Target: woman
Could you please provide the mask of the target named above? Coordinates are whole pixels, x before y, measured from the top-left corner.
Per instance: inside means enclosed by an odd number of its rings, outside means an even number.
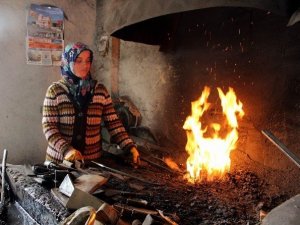
[[[84,44],[78,42],[67,45],[62,55],[62,62],[61,69],[62,79],[52,84],[47,91],[43,106],[43,117],[42,121],[44,133],[48,142],[46,154],[46,160],[60,163],[64,160],[72,161],[79,160],[96,160],[100,158],[101,154],[101,123],[103,120],[111,136],[112,141],[119,145],[125,152],[130,152],[132,156],[132,161],[135,165],[139,164],[139,153],[135,145],[126,132],[113,107],[111,98],[107,90],[103,85],[92,79],[90,71],[93,58],[93,52]]]

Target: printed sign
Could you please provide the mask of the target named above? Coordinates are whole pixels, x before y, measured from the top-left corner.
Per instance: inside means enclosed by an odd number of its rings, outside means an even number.
[[[38,4],[31,4],[28,14],[27,21],[27,64],[38,65],[53,65],[60,66],[61,56],[64,46],[64,40],[63,36],[64,22],[63,24],[64,15],[62,9],[55,7],[36,5]]]

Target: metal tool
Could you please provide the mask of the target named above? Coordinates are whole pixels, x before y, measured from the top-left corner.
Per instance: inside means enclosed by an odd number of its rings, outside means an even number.
[[[116,189],[106,189],[101,191],[105,193],[103,194],[108,197],[111,197],[116,195],[127,196],[137,196],[142,197],[146,195],[150,195],[151,194],[145,193],[131,192],[118,190]]]
[[[118,173],[118,174],[132,178],[148,184],[155,185],[161,185],[156,183],[150,182],[146,180],[130,174],[126,173],[122,171],[119,171],[119,170],[108,167],[100,163],[93,161],[91,162],[93,163],[104,169],[114,173]]]
[[[183,174],[178,171],[173,170],[167,167],[161,165],[157,163],[156,163],[145,157],[141,156],[140,158],[142,158],[140,159],[148,163],[161,169],[163,169],[173,174],[175,173],[178,174]]]
[[[0,224],[6,224],[7,216],[7,204],[5,202],[5,185],[6,187],[5,179],[6,165],[7,151],[5,148],[4,151],[2,161],[2,171],[1,176],[2,180],[1,196],[0,213]]]
[[[2,162],[2,181],[1,185],[2,183],[1,196],[1,205],[4,204],[5,198],[5,177],[6,165],[7,151],[5,148],[4,150]]]
[[[43,164],[36,164],[32,166],[32,170],[34,178],[35,181],[43,185],[50,186],[54,185],[54,187],[57,187],[61,182],[67,174],[70,174],[69,170],[54,163],[48,161]],[[29,175],[33,176],[30,174],[29,174]]]
[[[176,170],[171,169],[166,162],[162,159],[152,154],[148,151],[146,151],[141,148],[141,149],[138,150],[140,151],[146,155],[148,157],[146,157],[142,155],[140,158],[142,160],[146,162],[147,162],[152,165],[168,171],[172,173],[175,173],[183,176],[184,172]],[[164,165],[157,163],[150,159],[148,158],[151,158],[157,161],[158,161]]]
[[[269,140],[291,160],[300,168],[300,159],[284,145],[280,140],[269,131],[267,130],[261,130],[262,134],[266,136]]]

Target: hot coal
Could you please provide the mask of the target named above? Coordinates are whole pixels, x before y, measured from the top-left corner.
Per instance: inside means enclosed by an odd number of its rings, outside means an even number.
[[[158,181],[163,185],[151,185],[139,183],[145,188],[139,192],[146,193],[142,198],[149,202],[149,207],[161,210],[169,215],[173,215],[173,219],[179,218],[178,223],[184,225],[202,224],[219,225],[233,225],[258,224],[260,221],[259,210],[269,211],[290,197],[284,193],[276,194],[268,192],[269,186],[267,182],[260,179],[254,172],[238,170],[227,174],[223,180],[219,181],[204,182],[195,184],[188,183],[182,176],[175,175],[162,171],[153,172],[154,168],[150,171],[135,171],[135,173],[148,179]],[[113,177],[106,186],[112,188],[117,188],[124,191],[138,191],[129,187],[129,184],[136,181],[121,182]],[[118,201],[122,201],[122,198],[118,198]],[[125,203],[125,196],[122,202]]]

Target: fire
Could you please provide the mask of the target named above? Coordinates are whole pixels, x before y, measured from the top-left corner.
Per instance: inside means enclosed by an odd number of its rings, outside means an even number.
[[[230,170],[230,152],[235,149],[238,138],[238,126],[237,115],[241,118],[244,116],[244,112],[242,108],[243,104],[237,100],[234,90],[230,87],[226,94],[219,88],[217,88],[222,108],[223,114],[225,117],[225,122],[214,122],[204,126],[201,120],[204,114],[212,105],[207,101],[210,94],[210,87],[205,87],[199,99],[191,103],[192,109],[192,113],[186,120],[183,127],[186,131],[187,137],[186,151],[188,152],[189,156],[186,163],[188,173],[186,176],[189,182],[195,183],[204,179],[211,180],[218,178],[222,178],[225,173]]]

